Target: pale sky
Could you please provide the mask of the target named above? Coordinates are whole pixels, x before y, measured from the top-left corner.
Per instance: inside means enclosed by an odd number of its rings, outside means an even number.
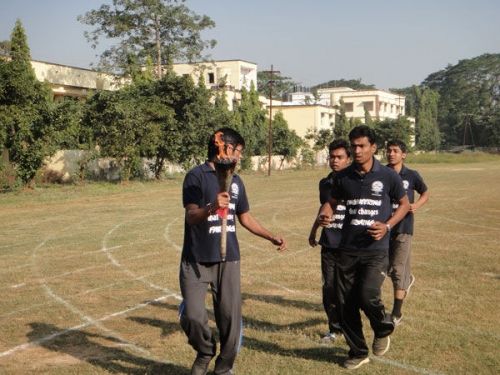
[[[271,64],[284,75],[306,86],[313,85],[334,79],[361,79],[382,89],[405,87],[419,83],[430,74],[458,61],[487,53],[500,53],[500,0],[353,0],[186,0],[187,6],[197,13],[209,15],[216,22],[216,27],[203,35],[207,38],[217,39],[218,45],[209,53],[213,59],[240,59],[257,63],[259,70],[269,70]],[[99,60],[83,36],[85,27],[76,20],[77,16],[110,1],[102,0],[0,0],[0,40],[9,39],[16,19],[20,18],[27,33],[33,59],[86,68]]]

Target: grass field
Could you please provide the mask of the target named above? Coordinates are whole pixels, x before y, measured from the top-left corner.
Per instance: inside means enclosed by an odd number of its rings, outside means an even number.
[[[58,186],[0,196],[0,374],[145,374],[188,374],[194,354],[178,324],[177,307],[179,303],[178,270],[183,234],[183,210],[180,202],[182,178],[157,183],[132,183],[128,185],[91,184],[83,186]],[[431,200],[417,215],[413,251],[413,267],[416,283],[404,307],[405,321],[394,334],[391,349],[385,356],[356,371],[360,374],[500,374],[500,161],[457,164],[412,164],[424,177],[430,188]],[[321,345],[318,338],[327,329],[320,294],[321,283],[318,248],[312,249],[307,245],[307,236],[317,209],[317,182],[327,170],[277,172],[270,178],[260,175],[244,175],[253,215],[268,227],[287,236],[290,250],[279,255],[270,244],[241,230],[244,343],[235,368],[238,374],[307,374],[344,373],[341,364],[348,351],[343,338],[332,345]],[[384,286],[384,299],[391,308],[391,287],[388,279]],[[369,343],[373,337],[365,319],[365,331]]]

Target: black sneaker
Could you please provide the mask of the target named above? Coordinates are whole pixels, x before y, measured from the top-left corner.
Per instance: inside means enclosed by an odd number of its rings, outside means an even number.
[[[358,368],[365,364],[369,363],[369,357],[357,357],[359,358],[353,357],[349,357],[344,361],[343,366],[347,369],[353,370]]]
[[[375,338],[372,345],[373,354],[377,356],[382,356],[389,350],[390,344],[390,336],[385,336],[387,337],[379,338]]]
[[[206,375],[208,371],[209,364],[213,357],[200,354],[198,354],[194,362],[193,363],[191,370],[191,375]]]

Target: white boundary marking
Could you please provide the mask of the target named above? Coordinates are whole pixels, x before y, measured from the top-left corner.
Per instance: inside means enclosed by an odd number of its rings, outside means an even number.
[[[112,318],[119,316],[128,314],[130,312],[146,307],[154,303],[167,299],[171,297],[175,297],[175,294],[171,294],[162,296],[150,301],[136,305],[130,308],[113,313],[91,321],[86,321],[86,322],[58,332],[43,337],[34,341],[19,345],[12,348],[6,351],[0,353],[0,358],[8,356],[14,354],[14,353],[34,346],[42,344],[55,338],[80,329],[95,325],[97,323],[103,322]],[[172,364],[173,362],[160,361],[161,363]]]

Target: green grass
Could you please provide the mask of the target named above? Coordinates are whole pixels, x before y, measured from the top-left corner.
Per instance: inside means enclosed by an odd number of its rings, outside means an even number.
[[[466,163],[479,163],[491,161],[500,161],[500,155],[496,154],[487,153],[481,152],[476,152],[466,151],[459,154],[451,153],[431,153],[409,154],[407,158],[407,163],[424,163],[428,164],[439,163],[455,164]]]
[[[31,191],[0,195],[0,374],[99,374],[114,373],[137,374],[188,374],[194,354],[178,324],[178,267],[183,236],[182,179],[178,178],[159,183],[131,183],[127,185],[96,184],[42,187]],[[394,334],[391,349],[382,360],[375,360],[355,372],[361,374],[497,374],[500,368],[500,316],[497,310],[500,303],[500,230],[500,162],[499,158],[474,162],[428,164],[420,160],[409,165],[418,169],[430,187],[431,201],[417,213],[413,252],[413,271],[417,279],[411,295],[404,306],[405,320]],[[330,346],[319,345],[320,334],[327,329],[321,302],[321,283],[318,248],[310,249],[307,244],[308,231],[317,210],[317,182],[328,171],[319,170],[275,172],[271,178],[260,174],[243,174],[254,216],[270,229],[287,237],[290,249],[282,255],[275,252],[272,246],[239,228],[242,256],[242,282],[244,323],[244,346],[236,362],[238,374],[292,374],[345,373],[340,365],[348,350],[343,339]],[[384,284],[384,299],[391,308],[391,287],[388,281]],[[369,324],[364,320],[368,343],[372,340]]]

